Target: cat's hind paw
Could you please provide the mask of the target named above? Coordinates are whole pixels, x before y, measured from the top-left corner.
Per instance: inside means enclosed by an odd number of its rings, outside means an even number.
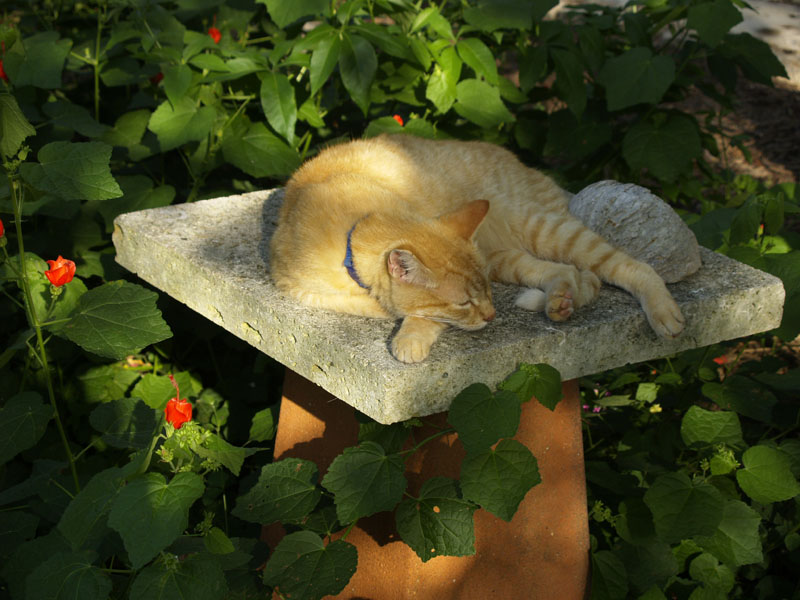
[[[546,303],[546,312],[548,317],[552,320],[558,322],[567,320],[574,312],[573,287],[566,282],[562,282],[557,285],[548,293]]]
[[[658,307],[646,311],[649,323],[653,329],[659,336],[667,338],[674,338],[678,337],[685,327],[685,320],[677,304],[670,298],[667,300],[662,301]]]

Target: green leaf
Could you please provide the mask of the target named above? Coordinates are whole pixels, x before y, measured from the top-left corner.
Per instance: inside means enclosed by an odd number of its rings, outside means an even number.
[[[122,114],[116,121],[113,128],[109,130],[102,136],[102,140],[110,145],[127,148],[133,160],[140,160],[152,154],[151,149],[141,142],[146,130],[151,114],[148,109],[141,109]]]
[[[273,416],[274,407],[268,407],[257,412],[253,417],[249,432],[248,441],[257,443],[267,441],[274,438],[276,431],[275,417]]]
[[[762,211],[760,205],[754,199],[748,199],[737,211],[730,228],[730,243],[735,244],[746,243],[754,238],[757,234],[762,222]]]
[[[555,48],[550,51],[556,68],[556,78],[555,87],[559,95],[567,104],[570,110],[576,118],[580,119],[586,107],[587,99],[586,85],[584,81],[584,74],[585,68],[580,59],[575,53]]]
[[[624,564],[620,558],[613,552],[606,550],[591,553],[592,568],[590,600],[615,600],[627,597],[628,587],[627,575]]]
[[[442,477],[435,477],[426,481],[421,488],[419,499],[406,499],[397,507],[396,518],[397,530],[402,539],[412,548],[422,561],[426,562],[436,556],[466,556],[475,554],[474,525],[472,515],[476,507],[459,497],[455,481]]]
[[[536,12],[538,18],[551,8],[557,4],[557,0],[479,0],[472,6],[466,7],[463,12],[466,22],[484,31],[490,32],[499,29],[515,29],[526,30],[532,28],[532,21]]]
[[[772,393],[745,377],[737,375],[727,377],[723,384],[712,382],[704,384],[701,389],[703,395],[712,400],[722,408],[732,410],[740,414],[765,423],[771,422],[773,407],[777,404],[777,400]]]
[[[17,152],[26,138],[36,134],[36,131],[26,118],[20,109],[16,99],[10,94],[4,93],[0,93],[0,154],[8,158],[14,156]]]
[[[772,51],[771,47],[765,42],[747,33],[729,34],[725,36],[723,44],[717,50],[724,56],[733,58],[748,78],[753,81],[767,85],[772,86],[772,76],[788,77],[785,68]]]
[[[722,443],[733,446],[743,443],[741,426],[737,415],[733,412],[706,410],[698,406],[691,406],[684,416],[681,425],[681,437],[686,445],[701,444],[714,445]]]
[[[95,548],[109,531],[107,522],[112,503],[124,485],[124,474],[121,468],[112,467],[96,474],[92,478],[70,502],[60,519],[58,523],[58,529],[69,542],[74,550]]]
[[[48,31],[23,38],[20,36],[17,41],[3,56],[3,64],[5,72],[15,87],[32,86],[47,89],[54,89],[62,87],[61,76],[65,60],[72,47],[72,41],[68,39],[59,39],[59,34],[54,31]]]
[[[498,74],[495,59],[490,49],[477,37],[461,38],[456,45],[456,50],[461,59],[479,76],[484,78],[487,82],[493,85],[497,85],[498,81]]]
[[[248,450],[233,445],[229,443],[221,437],[212,433],[201,446],[194,448],[194,450],[201,458],[210,459],[221,464],[231,471],[235,476],[239,476],[241,468],[245,459],[248,454]]]
[[[641,498],[633,497],[628,494],[625,500],[619,503],[619,514],[614,521],[614,527],[621,538],[627,542],[635,545],[653,539],[655,533],[652,514]]]
[[[221,600],[226,597],[228,587],[224,573],[219,561],[198,555],[190,555],[185,559],[169,565],[161,561],[157,561],[146,567],[136,576],[131,587],[130,600],[175,600],[180,599],[203,600]]]
[[[58,553],[44,561],[27,576],[25,584],[27,599],[46,600],[106,600],[111,593],[112,583],[110,577],[99,568],[93,565],[96,553],[87,551],[80,553]]]
[[[111,173],[109,166],[112,148],[105,143],[97,142],[72,143],[66,142],[51,142],[40,149],[37,156],[40,163],[23,163],[20,167],[20,173],[26,181],[38,189],[55,195],[63,199],[90,200],[103,200],[121,196],[122,192]]]
[[[267,72],[262,81],[260,91],[261,104],[269,124],[285,139],[291,144],[293,140],[295,124],[297,119],[297,110],[294,89],[286,76],[272,72]]]
[[[105,442],[115,447],[141,449],[149,447],[157,424],[156,416],[154,411],[137,398],[121,398],[112,402],[102,404],[93,410],[89,418],[90,424],[97,430],[103,433],[102,437]]]
[[[446,113],[452,106],[456,99],[457,93],[456,84],[445,70],[443,70],[439,64],[435,64],[433,71],[428,79],[425,94],[426,98],[431,101],[439,112]]]
[[[516,432],[520,422],[521,405],[517,396],[511,391],[500,390],[494,395],[485,384],[477,383],[469,386],[460,392],[452,401],[448,415],[448,420],[455,428],[458,433],[459,439],[469,453],[482,452],[486,450],[501,438],[512,437]]]
[[[518,369],[499,385],[500,389],[512,391],[517,394],[520,402],[526,402],[534,397],[544,406],[553,411],[563,397],[561,378],[558,370],[544,363],[533,364],[521,363]]]
[[[520,68],[519,77],[520,87],[524,93],[530,92],[536,84],[544,78],[547,73],[548,61],[548,51],[545,45],[527,47],[520,57]]]
[[[367,423],[361,423],[359,427],[358,442],[371,441],[380,444],[388,454],[399,452],[403,447],[412,429],[403,423],[394,423],[389,425],[385,425],[375,422],[369,422]]]
[[[696,31],[698,36],[703,42],[712,47],[717,46],[722,40],[728,31],[743,20],[741,12],[736,8],[731,0],[714,0],[710,2],[689,6],[687,26]]]
[[[216,527],[211,527],[203,538],[205,548],[212,554],[218,554],[222,555],[234,552],[235,548],[234,544],[220,528]]]
[[[293,458],[288,458],[263,466],[258,481],[250,490],[238,498],[232,514],[243,520],[263,524],[267,524],[279,521],[297,521],[308,515],[316,507],[321,497],[321,490],[316,486],[317,474],[317,466],[309,461]]]
[[[326,0],[293,0],[289,2],[282,0],[256,0],[260,3],[265,4],[271,18],[278,27],[282,29],[301,18],[311,16],[328,16],[330,13],[330,3]]]
[[[162,71],[163,73],[163,82],[164,90],[169,101],[173,107],[177,106],[184,98],[192,83],[192,70],[187,64],[181,63],[181,64],[165,66]]]
[[[645,47],[635,47],[618,56],[607,60],[596,79],[606,88],[607,107],[609,111],[621,110],[642,103],[657,104],[675,79],[675,65],[671,57],[663,55],[654,55],[650,49]]]
[[[93,404],[109,402],[123,397],[133,384],[139,377],[139,373],[117,363],[88,368],[84,373],[77,375],[80,391],[87,404]]]
[[[348,524],[359,518],[392,509],[399,503],[407,485],[404,473],[404,460],[399,454],[386,455],[384,449],[377,443],[366,441],[355,447],[348,448],[334,460],[322,481],[322,485],[333,494],[339,520],[342,524]]]
[[[634,545],[623,542],[616,552],[624,562],[631,593],[642,593],[654,586],[664,588],[671,577],[678,574],[678,564],[669,544],[655,539],[651,539],[643,543]]]
[[[609,122],[598,120],[584,113],[579,121],[570,110],[560,110],[550,115],[549,124],[544,152],[545,156],[565,157],[573,161],[578,161],[589,156],[607,143],[611,141],[613,129]]]
[[[332,30],[327,37],[320,40],[312,53],[309,70],[310,70],[311,93],[312,97],[327,81],[338,63],[341,51],[342,44],[339,36],[339,32]]]
[[[414,33],[426,27],[432,32],[436,33],[440,39],[453,40],[454,38],[451,24],[440,12],[438,8],[434,6],[430,6],[417,13],[411,26],[410,33]]]
[[[14,553],[16,549],[26,541],[35,537],[37,529],[41,519],[37,516],[30,513],[18,509],[0,511],[0,555],[4,560]]]
[[[692,482],[684,472],[672,472],[658,477],[644,495],[644,501],[652,512],[657,535],[660,540],[671,543],[698,535],[712,535],[721,520],[724,501],[718,490],[711,485],[703,482]]]
[[[689,569],[689,573],[693,579],[704,584],[704,587],[708,588],[720,593],[723,598],[726,598],[728,593],[732,590],[735,582],[735,575],[726,565],[720,564],[716,557],[707,553],[702,553],[691,561]]]
[[[200,141],[205,139],[211,131],[216,117],[215,109],[211,106],[198,107],[195,101],[191,97],[183,96],[174,105],[168,100],[161,103],[151,115],[147,127],[157,136],[162,153],[193,141]]]
[[[737,481],[745,493],[755,501],[764,504],[788,500],[800,494],[800,486],[791,471],[789,458],[779,450],[763,445],[759,445],[749,448],[742,456],[743,468],[736,472]]]
[[[130,481],[122,490],[114,501],[108,520],[109,526],[116,530],[121,536],[134,569],[139,569],[147,563],[183,533],[188,525],[188,514],[190,506],[203,494],[204,486],[201,476],[189,472],[183,472],[174,476],[168,483],[160,473],[147,473]]]
[[[409,40],[401,29],[373,23],[366,22],[355,25],[354,29],[363,37],[376,47],[390,55],[401,59],[410,63],[417,63],[418,61],[414,53],[409,46]]]
[[[505,123],[514,122],[514,117],[508,110],[502,100],[498,89],[483,81],[475,79],[465,79],[456,85],[456,101],[454,108],[458,114],[481,127],[488,129],[496,128]]]
[[[131,176],[119,176],[118,181],[123,193],[123,197],[107,200],[97,204],[97,210],[102,216],[106,225],[106,232],[111,233],[114,227],[113,222],[118,215],[130,212],[169,205],[175,199],[175,188],[169,185],[161,185],[154,188],[153,182],[149,177],[142,175],[133,175]]]
[[[169,338],[172,334],[155,305],[157,294],[138,285],[122,281],[117,281],[104,284],[87,292],[81,296],[69,323],[58,333],[89,351],[108,358],[121,359],[130,354],[136,353],[146,346]]]
[[[764,205],[764,222],[768,233],[776,235],[784,225],[784,199],[782,195],[767,195]]]
[[[19,453],[34,446],[44,434],[48,424],[53,415],[53,410],[51,406],[44,403],[42,398],[37,392],[27,391],[12,396],[0,410],[0,465],[4,464],[10,460]]]
[[[692,118],[682,115],[670,115],[662,122],[640,121],[630,128],[623,139],[622,154],[629,166],[633,169],[647,168],[662,181],[673,182],[681,173],[689,171],[693,159],[700,157],[702,150],[697,125]]]
[[[42,108],[45,113],[50,117],[57,126],[67,128],[87,137],[93,138],[102,136],[110,127],[99,123],[92,117],[87,109],[83,107],[64,100],[58,100],[46,103]]]
[[[283,597],[307,600],[317,600],[329,595],[334,595],[343,590],[356,570],[357,562],[357,551],[355,546],[343,541],[335,541],[325,546],[319,536],[309,531],[300,531],[285,536],[275,549],[264,570],[263,577],[264,583],[277,589]]]
[[[370,103],[370,89],[377,70],[377,57],[371,44],[359,35],[345,34],[342,40],[339,62],[340,73],[343,83],[353,100],[361,109],[365,116]]]
[[[249,175],[256,177],[283,176],[292,173],[300,164],[300,158],[297,152],[276,136],[270,132],[264,124],[260,123],[245,124],[226,133],[222,146],[223,154],[226,160]]]
[[[210,53],[203,53],[192,57],[188,62],[199,69],[204,70],[213,71],[221,73],[225,73],[229,72],[229,68],[225,61],[218,55]]]
[[[759,527],[761,520],[760,515],[742,501],[730,499],[723,505],[722,518],[717,529],[709,536],[699,536],[695,538],[698,544],[705,550],[711,553],[727,565],[737,567],[747,564],[757,563],[763,561],[762,547]]]
[[[468,455],[462,462],[460,481],[464,498],[476,503],[505,521],[510,521],[524,497],[530,489],[541,482],[536,459],[527,447],[515,440],[502,439],[495,448],[479,454]]]

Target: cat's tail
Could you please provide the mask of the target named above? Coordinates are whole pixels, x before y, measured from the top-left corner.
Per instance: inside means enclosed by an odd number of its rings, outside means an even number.
[[[535,288],[527,288],[515,299],[515,305],[520,308],[534,312],[542,312],[545,310],[546,302],[546,294],[543,290]]]

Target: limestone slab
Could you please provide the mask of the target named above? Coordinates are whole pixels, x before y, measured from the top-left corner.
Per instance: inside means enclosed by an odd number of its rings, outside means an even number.
[[[424,362],[405,366],[391,357],[388,341],[398,325],[394,322],[333,313],[302,306],[279,293],[269,277],[268,245],[283,195],[282,190],[270,190],[130,213],[117,217],[113,237],[119,264],[379,422],[390,423],[447,410],[452,397],[469,384],[480,381],[495,386],[522,362],[547,363],[558,369],[566,380],[776,328],[781,319],[785,291],[779,279],[703,248],[703,266],[687,279],[669,286],[687,321],[686,331],[676,340],[660,339],[649,327],[637,301],[623,291],[604,285],[596,302],[577,311],[568,322],[555,324],[540,313],[532,313],[513,306],[518,287],[494,284],[493,291],[498,317],[484,329],[473,333],[454,329],[444,332]]]

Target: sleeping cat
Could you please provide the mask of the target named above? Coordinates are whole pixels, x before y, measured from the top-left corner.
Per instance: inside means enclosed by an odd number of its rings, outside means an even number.
[[[627,290],[639,300],[652,327],[660,336],[675,337],[683,330],[684,319],[661,278],[652,268],[614,248],[569,214],[567,194],[545,175],[520,163],[510,151],[485,142],[433,141],[402,134],[350,142],[328,148],[302,166],[288,182],[278,225],[271,242],[271,273],[279,289],[306,305],[364,316],[404,319],[391,344],[392,355],[407,364],[422,361],[443,329],[450,325],[469,330],[479,330],[495,317],[489,280],[518,284],[530,288],[517,299],[517,305],[532,310],[544,310],[552,321],[562,321],[595,298],[603,280]]]

